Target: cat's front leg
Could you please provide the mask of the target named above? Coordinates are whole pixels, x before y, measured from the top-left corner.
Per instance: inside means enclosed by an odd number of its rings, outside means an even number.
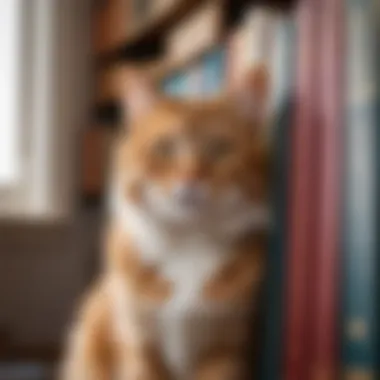
[[[110,315],[109,300],[101,284],[96,286],[88,296],[80,310],[77,320],[70,334],[63,361],[59,369],[58,379],[62,380],[111,380],[112,377],[114,361],[110,325]]]
[[[169,378],[167,370],[164,366],[158,351],[155,347],[149,346],[151,347],[146,346],[144,351],[134,348],[126,350],[129,352],[124,356],[123,364],[120,368],[118,379],[123,380],[168,380]]]
[[[242,356],[242,353],[234,348],[216,348],[210,351],[198,364],[195,374],[195,380],[240,380],[245,379],[245,363]]]
[[[113,228],[107,236],[107,247],[109,270],[109,287],[112,300],[112,311],[114,334],[117,340],[119,356],[120,367],[117,378],[123,380],[151,380],[162,379],[163,367],[153,343],[152,335],[149,326],[148,312],[165,302],[170,295],[171,291],[170,284],[159,276],[153,267],[148,266],[142,261],[139,253],[130,245],[123,232],[117,228]]]
[[[120,379],[137,380],[167,380],[166,371],[157,348],[153,343],[152,331],[150,331],[147,315],[149,313],[143,305],[147,301],[148,281],[144,287],[145,293],[142,293],[142,289],[135,283],[132,288],[130,283],[126,283],[124,278],[115,278],[113,282],[114,312],[116,334],[121,348],[120,352],[121,356],[121,372],[119,376]],[[157,283],[158,288],[155,289],[156,297],[160,289]]]

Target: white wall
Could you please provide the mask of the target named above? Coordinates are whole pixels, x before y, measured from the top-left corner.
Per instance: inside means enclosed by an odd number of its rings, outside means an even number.
[[[97,215],[89,213],[70,226],[40,226],[28,227],[14,226],[0,227],[0,328],[4,328],[9,333],[13,344],[27,347],[34,346],[42,347],[56,345],[61,339],[65,331],[65,327],[72,316],[73,308],[77,299],[82,293],[88,281],[97,250]]]

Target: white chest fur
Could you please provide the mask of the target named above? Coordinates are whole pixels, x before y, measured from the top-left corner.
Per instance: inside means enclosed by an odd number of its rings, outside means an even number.
[[[172,282],[173,288],[173,294],[171,298],[155,315],[156,337],[168,364],[179,378],[186,378],[190,373],[200,352],[205,349],[211,344],[215,333],[209,329],[222,318],[221,312],[209,303],[204,301],[202,294],[204,286],[218,271],[218,270],[229,258],[227,247],[204,239],[195,237],[184,242],[172,251],[172,255],[162,265],[160,269],[162,274]]]
[[[173,295],[171,299],[165,307],[173,313],[184,312],[190,312],[195,308],[200,308],[202,303],[201,292],[206,282],[211,279],[218,270],[229,258],[229,250],[221,243],[216,243],[200,237],[193,237],[187,239],[177,246],[172,246],[172,251],[159,266],[159,272],[173,284]]]
[[[179,236],[162,231],[160,227],[131,207],[124,205],[120,221],[125,225],[126,231],[139,249],[142,260],[149,264],[154,264],[160,273],[171,282],[173,291],[171,298],[158,309],[153,312],[149,311],[148,319],[150,328],[148,332],[149,339],[157,344],[167,364],[178,379],[186,379],[190,377],[197,359],[202,352],[218,342],[223,343],[223,339],[230,340],[236,328],[241,326],[241,321],[237,315],[237,310],[232,310],[226,305],[213,305],[209,302],[205,302],[202,293],[205,285],[232,256],[232,250],[224,238],[213,238],[199,231]],[[245,311],[241,316],[245,318]]]
[[[222,304],[214,304],[204,299],[203,291],[205,286],[219,271],[224,264],[232,258],[232,251],[229,246],[222,243],[209,240],[204,237],[194,236],[173,244],[170,248],[170,253],[159,263],[158,268],[161,274],[172,283],[172,297],[151,315],[151,338],[157,344],[168,366],[178,379],[185,379],[190,378],[198,360],[202,357],[202,353],[213,348],[213,344],[228,342],[235,338],[234,333],[236,326],[241,324],[237,310]]]

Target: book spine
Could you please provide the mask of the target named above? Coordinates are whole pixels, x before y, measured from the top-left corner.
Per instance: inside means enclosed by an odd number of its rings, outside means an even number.
[[[198,98],[198,99],[203,97],[203,79],[202,64],[198,63],[193,65],[186,71],[185,75],[187,84],[185,94],[186,98]]]
[[[168,95],[172,95],[175,94],[176,90],[175,77],[173,76],[169,76],[162,81],[162,89],[164,93]]]
[[[232,89],[236,87],[244,71],[244,60],[243,31],[242,27],[240,27],[233,31],[229,37],[227,42],[226,63],[226,85],[228,89]]]
[[[315,173],[316,188],[317,194],[315,201],[317,205],[313,242],[313,250],[309,251],[311,255],[313,272],[312,276],[309,309],[311,311],[308,338],[310,348],[309,379],[314,380],[334,380],[338,378],[338,297],[340,273],[339,268],[339,252],[340,248],[342,192],[341,183],[343,176],[342,141],[344,136],[342,71],[343,59],[343,5],[342,0],[320,0],[319,23],[324,26],[320,30],[320,42],[318,62],[319,66],[317,75],[318,81],[318,108],[317,112],[318,124],[316,132],[316,153],[317,167]]]
[[[271,61],[273,50],[273,41],[279,16],[277,12],[268,7],[256,7],[248,14],[245,27],[247,35],[246,39],[247,43],[246,49],[246,54],[248,57],[248,63],[250,64],[260,62],[267,63]]]
[[[163,85],[163,91],[167,94],[174,97],[181,97],[185,95],[187,90],[187,79],[184,73],[182,71],[169,76],[169,77],[164,80]]]
[[[379,359],[380,355],[379,338],[379,325],[380,321],[379,310],[379,235],[378,231],[379,203],[379,151],[380,147],[379,126],[380,117],[379,70],[380,7],[377,0],[360,1],[346,0],[347,68],[346,80],[347,84],[346,115],[347,130],[346,147],[346,159],[347,163],[345,184],[346,190],[345,202],[344,259],[343,303],[342,327],[343,379],[348,380],[364,379],[374,380],[379,377]]]
[[[293,15],[280,17],[274,35],[275,48],[273,54],[272,76],[273,110],[275,116],[272,129],[275,155],[273,173],[274,182],[273,186],[275,190],[274,197],[274,218],[276,222],[273,231],[268,259],[268,282],[266,300],[267,305],[262,364],[260,370],[260,378],[264,380],[277,380],[281,378],[283,333],[282,328],[284,296],[279,289],[283,289],[285,264],[284,259],[287,229],[286,216],[286,209],[288,166],[290,150],[290,143],[289,139],[293,109],[292,97],[294,82],[295,25]]]
[[[241,25],[232,35],[230,39],[227,58],[227,71],[228,85],[233,88],[243,79],[246,72],[254,65],[258,63],[263,63],[269,65],[272,59],[275,32],[277,23],[278,14],[270,8],[264,7],[256,7],[248,12]]]
[[[313,234],[313,229],[315,222],[315,144],[315,131],[318,126],[317,112],[318,80],[316,75],[319,69],[318,62],[319,52],[318,52],[320,29],[320,0],[305,0],[300,2],[297,11],[297,68],[295,92],[294,122],[291,141],[292,149],[289,191],[287,253],[287,278],[285,323],[283,379],[288,380],[307,380],[307,365],[309,361],[309,348],[307,338],[309,327],[309,301],[311,276],[310,257],[314,247]]]
[[[219,42],[222,29],[222,8],[218,0],[209,0],[201,3],[199,7],[173,29],[169,34],[167,38],[167,43],[166,50],[167,60],[176,65],[183,65],[194,57],[201,54],[215,46]]]
[[[144,22],[150,13],[152,9],[152,4],[151,0],[132,0],[132,11],[134,23],[136,28],[140,27],[141,25],[140,24]]]
[[[213,96],[221,92],[222,88],[223,90],[226,75],[225,70],[225,50],[223,47],[219,47],[206,54],[202,61],[203,76],[202,81],[202,93],[204,97]]]

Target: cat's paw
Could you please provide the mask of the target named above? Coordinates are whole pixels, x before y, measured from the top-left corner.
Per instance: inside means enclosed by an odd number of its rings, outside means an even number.
[[[195,380],[239,380],[243,379],[243,368],[242,364],[240,360],[234,356],[227,353],[223,355],[219,355],[211,356],[203,361],[199,367],[196,373]]]
[[[128,380],[161,380],[162,378],[160,368],[158,368],[155,362],[150,360],[147,358],[144,360],[138,360],[128,363],[126,371],[127,376],[125,378]]]
[[[160,379],[157,373],[153,369],[146,366],[138,367],[134,366],[128,371],[128,375],[127,379],[130,380],[158,380]]]

